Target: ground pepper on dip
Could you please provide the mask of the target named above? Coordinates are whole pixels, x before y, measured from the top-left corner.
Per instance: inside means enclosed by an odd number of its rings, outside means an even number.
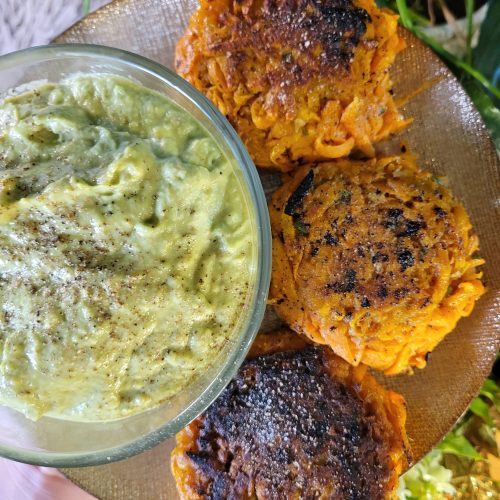
[[[233,335],[255,278],[253,223],[245,188],[215,141],[198,122],[164,96],[124,78],[110,75],[75,75],[57,84],[42,84],[25,93],[0,101],[0,404],[11,406],[34,420],[44,415],[81,420],[113,420],[156,406],[182,390],[212,361],[227,339]]]

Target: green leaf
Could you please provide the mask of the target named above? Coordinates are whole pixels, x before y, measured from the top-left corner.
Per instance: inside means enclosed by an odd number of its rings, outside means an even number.
[[[413,21],[406,0],[396,0],[396,4],[399,11],[401,21],[403,25],[407,28],[411,30],[413,27]]]
[[[496,432],[495,427],[491,427],[485,423],[482,423],[478,429],[477,433],[480,438],[484,443],[488,443],[492,450],[498,449],[497,445],[495,432]]]
[[[436,448],[444,453],[452,454],[456,456],[462,457],[474,460],[482,460],[483,457],[479,454],[468,440],[462,435],[458,435],[451,431],[436,447]]]
[[[85,16],[89,14],[90,10],[90,6],[91,0],[83,0],[82,8],[82,12],[83,16]]]
[[[500,1],[496,0],[490,0],[487,14],[481,28],[479,40],[474,52],[474,59],[475,67],[488,78],[492,80],[496,71],[500,68]]]
[[[411,31],[424,42],[428,45],[439,55],[446,61],[468,74],[479,82],[495,96],[495,97],[500,99],[500,89],[496,87],[479,71],[471,66],[461,59],[447,51],[435,40],[420,29],[416,28],[411,29]]]
[[[472,44],[473,24],[474,4],[474,0],[465,0],[466,16],[467,23],[466,42],[466,54],[465,59],[468,64],[472,64]]]
[[[430,20],[412,9],[408,9],[407,13],[413,22],[420,25],[425,26],[430,26],[432,25]],[[383,8],[381,7],[389,8],[399,14],[399,10],[395,0],[376,0],[377,7]]]
[[[493,403],[494,403],[496,407],[500,408],[500,388],[493,379],[487,379],[484,383],[480,391],[480,395],[481,395],[489,399]]]
[[[405,0],[396,0],[396,6],[392,5],[390,1],[386,0],[379,0],[379,4],[383,4],[396,9],[399,13],[401,24],[419,38],[447,62],[466,73],[483,85],[495,98],[500,100],[500,89],[491,82],[492,76],[489,78],[471,64],[472,54],[469,54],[468,60],[461,59],[445,49],[440,43],[419,28],[419,21],[415,20],[414,11],[409,8]],[[488,54],[486,57],[497,61],[500,56],[500,42],[494,37],[492,45],[488,37],[487,49]],[[500,32],[497,27],[500,22],[500,13],[496,14],[499,8],[500,2],[496,1],[497,9],[491,15],[494,21],[489,21],[493,25],[484,27],[484,22],[481,32],[489,30],[495,32]],[[473,0],[466,0],[468,7],[468,20],[471,24],[472,18]],[[495,63],[492,70],[491,75],[500,70],[500,66]],[[470,34],[472,34],[472,26],[469,26],[470,30]],[[472,38],[468,41],[470,48]]]
[[[483,419],[489,426],[494,426],[494,422],[489,413],[489,405],[480,398],[478,397],[473,400],[469,408],[471,412]]]
[[[495,144],[497,151],[500,152],[500,110],[495,105],[490,97],[486,93],[481,85],[476,81],[466,75],[458,73],[461,83],[471,98],[482,117]]]

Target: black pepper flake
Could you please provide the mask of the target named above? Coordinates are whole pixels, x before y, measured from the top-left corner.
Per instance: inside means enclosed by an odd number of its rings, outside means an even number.
[[[422,309],[426,307],[431,303],[431,299],[428,297],[426,297],[422,302],[422,304],[420,306],[421,310]]]
[[[287,215],[292,216],[296,214],[308,192],[313,188],[314,173],[312,169],[311,169],[302,180],[294,192],[290,196],[285,206],[284,213]]]
[[[357,283],[356,276],[356,271],[353,269],[347,269],[343,281],[330,283],[326,285],[327,289],[331,290],[336,293],[347,293],[352,292],[355,288]]]
[[[386,262],[389,260],[389,256],[386,254],[380,252],[376,252],[372,257],[372,263],[382,262]]]
[[[368,298],[367,297],[363,297],[361,304],[361,305],[363,308],[367,308],[370,307],[371,304]]]
[[[403,215],[403,211],[402,209],[392,208],[388,210],[388,214],[389,218],[396,219],[402,216]]]
[[[403,215],[403,210],[401,209],[392,208],[388,210],[388,216],[386,221],[385,221],[383,225],[387,228],[392,230],[396,230],[399,220]]]
[[[395,298],[399,300],[400,299],[404,298],[409,292],[410,290],[407,288],[403,287],[395,290],[394,293]]]
[[[404,223],[405,224],[405,228],[401,231],[396,234],[397,237],[405,237],[414,236],[418,231],[424,227],[424,225],[423,221],[406,219]]]
[[[378,290],[377,295],[380,299],[384,299],[388,297],[388,290],[386,286],[385,285],[381,285]]]
[[[313,247],[310,252],[311,257],[315,257],[318,253],[319,252],[319,248],[317,247]]]
[[[354,221],[353,217],[351,213],[348,213],[345,218],[344,221],[346,224],[352,224]]]
[[[338,245],[338,239],[328,231],[329,232],[326,232],[324,236],[324,240],[327,245],[333,246]]]
[[[437,217],[441,219],[446,217],[447,216],[447,212],[445,210],[438,206],[435,206],[433,209],[434,213],[438,216]]]
[[[397,255],[398,261],[401,267],[401,272],[405,272],[408,268],[413,266],[415,264],[415,260],[412,254],[409,250],[405,250],[403,251],[398,253]]]

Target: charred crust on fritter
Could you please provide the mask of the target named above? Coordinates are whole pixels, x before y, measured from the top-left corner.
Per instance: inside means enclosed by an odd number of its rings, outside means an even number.
[[[287,498],[291,497],[312,498],[328,490],[333,498],[385,499],[385,490],[389,475],[389,448],[383,437],[384,433],[376,415],[359,398],[354,391],[332,378],[325,368],[326,359],[322,348],[312,347],[303,350],[284,352],[260,357],[246,362],[218,400],[209,408],[200,422],[196,450],[187,454],[201,479],[198,484],[203,485],[198,493],[204,498],[236,498],[253,491],[266,498]]]
[[[398,238],[415,236],[421,229],[425,229],[426,225],[422,219],[412,220],[405,217],[403,209],[392,208],[388,210],[387,217],[383,224],[387,228],[395,231],[396,235]]]
[[[293,216],[298,213],[304,199],[307,194],[313,187],[314,175],[314,171],[311,169],[304,177],[299,184],[293,193],[289,197],[284,209],[284,212],[286,215]]]
[[[352,0],[264,0],[261,6],[256,2],[250,1],[242,2],[238,9],[232,8],[233,12],[222,13],[219,17],[219,24],[231,26],[231,35],[225,39],[215,39],[209,47],[213,52],[228,55],[228,63],[234,70],[246,56],[249,48],[262,53],[264,57],[268,58],[274,68],[267,73],[266,77],[271,86],[289,87],[303,84],[313,77],[322,76],[332,76],[349,69],[356,48],[366,31],[367,23],[371,21],[369,14],[363,9],[354,7]]]
[[[348,293],[354,291],[356,288],[357,281],[356,278],[356,273],[355,269],[350,268],[346,270],[343,280],[334,282],[326,284],[328,290],[331,290],[336,293]]]
[[[400,268],[401,272],[404,272],[415,264],[415,260],[410,250],[406,249],[402,251],[397,253],[397,258],[399,265],[400,263]]]
[[[339,241],[337,237],[336,237],[329,231],[327,231],[324,236],[324,240],[326,244],[330,246],[334,246],[338,245]]]

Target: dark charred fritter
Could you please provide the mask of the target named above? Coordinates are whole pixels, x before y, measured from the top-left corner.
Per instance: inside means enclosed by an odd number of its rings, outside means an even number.
[[[404,431],[404,402],[401,397],[382,388],[369,376],[368,391],[362,377],[357,379],[344,361],[320,347],[309,347],[301,350],[275,353],[258,357],[245,363],[220,397],[203,415],[177,436],[178,446],[173,453],[173,471],[182,498],[225,499],[360,499],[373,500],[387,498],[396,485],[406,442]],[[363,385],[368,403],[363,402],[360,389]],[[391,413],[393,422],[389,422],[386,413]]]
[[[359,149],[368,155],[373,153],[372,143],[403,126],[391,95],[391,82],[386,72],[403,44],[397,33],[397,17],[387,11],[378,9],[373,0],[201,0],[199,10],[192,16],[187,32],[177,45],[176,66],[177,72],[209,97],[230,120],[244,141],[258,166],[273,166],[287,171],[300,161],[345,156],[353,149]]]
[[[279,59],[282,64],[276,64],[267,72],[266,77],[271,84],[283,87],[289,87],[302,84],[317,76],[332,76],[341,71],[347,71],[354,56],[354,50],[365,33],[370,17],[365,9],[354,7],[352,0],[263,0],[261,9],[255,8],[255,3],[247,12],[243,7],[242,14],[234,23],[230,37],[214,43],[210,48],[221,53],[245,54],[250,46],[258,49],[271,60]],[[221,23],[233,21],[229,10],[220,14],[219,19]],[[317,48],[321,46],[321,53],[317,53]],[[287,51],[283,52],[282,47],[286,47]],[[238,63],[237,57],[233,62]]]
[[[460,317],[469,315],[476,301],[485,291],[475,267],[484,262],[475,256],[479,244],[464,208],[441,181],[430,173],[419,170],[411,155],[366,161],[342,160],[303,167],[274,194],[270,207],[273,236],[273,264],[270,296],[278,313],[295,331],[305,334],[314,341],[327,344],[350,364],[363,363],[391,374],[425,366],[427,354],[454,328]]]

